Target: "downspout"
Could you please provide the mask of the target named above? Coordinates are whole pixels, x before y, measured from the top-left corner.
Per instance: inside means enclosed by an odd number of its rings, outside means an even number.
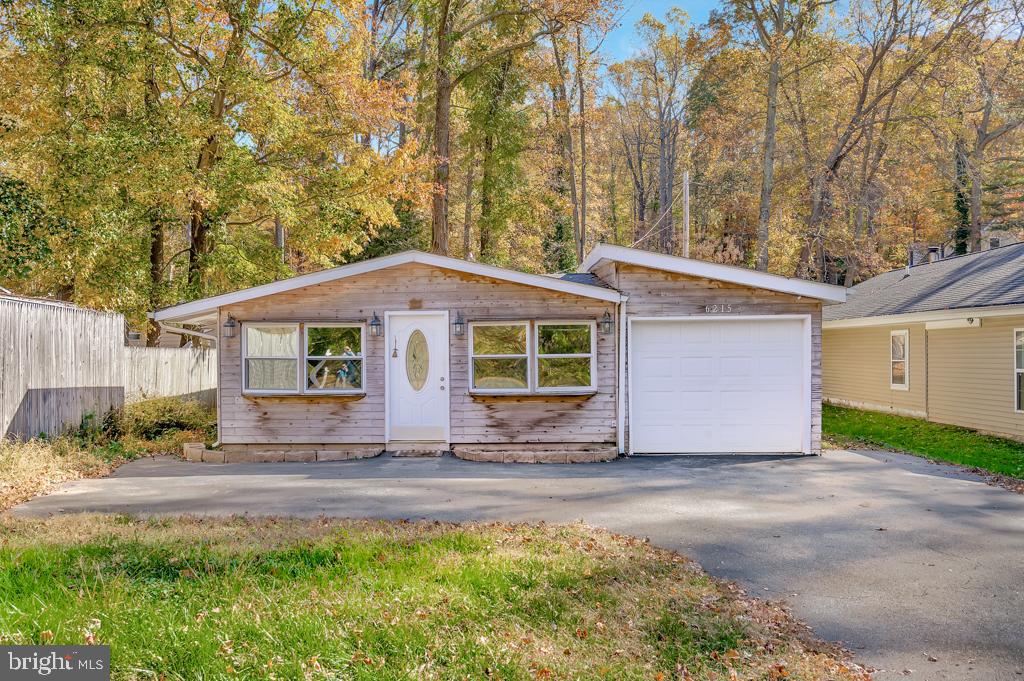
[[[620,301],[616,303],[618,318],[618,327],[619,331],[618,342],[617,403],[617,448],[620,455],[626,455],[625,440],[626,414],[625,373],[627,368],[626,357],[626,325],[625,304],[628,300],[628,295],[622,295]]]

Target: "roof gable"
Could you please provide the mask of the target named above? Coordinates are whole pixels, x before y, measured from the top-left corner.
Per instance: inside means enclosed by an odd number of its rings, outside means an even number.
[[[949,258],[908,268],[903,268],[878,275],[853,287],[848,303],[829,308],[823,316],[826,321],[961,309],[1024,304],[1024,242]]]
[[[412,263],[416,263],[469,274],[612,302],[617,302],[622,298],[617,291],[576,278],[562,278],[529,273],[418,251],[406,251],[398,254],[366,260],[233,292],[189,302],[154,312],[152,317],[159,322],[176,322],[187,323],[208,317],[220,307],[310,286],[331,282],[386,268]]]
[[[598,244],[588,255],[580,267],[581,271],[592,271],[601,261],[608,260],[698,277],[728,282],[746,286],[807,297],[829,302],[842,302],[846,300],[846,291],[844,287],[782,276],[751,269],[647,251],[608,244]]]

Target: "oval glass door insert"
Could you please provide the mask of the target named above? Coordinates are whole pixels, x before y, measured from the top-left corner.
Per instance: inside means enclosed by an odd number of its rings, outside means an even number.
[[[421,330],[417,329],[412,332],[407,343],[406,354],[406,368],[408,381],[415,391],[421,390],[425,385],[429,371],[429,354],[427,341]]]

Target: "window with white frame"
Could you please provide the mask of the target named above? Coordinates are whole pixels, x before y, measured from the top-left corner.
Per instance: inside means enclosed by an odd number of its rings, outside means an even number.
[[[364,338],[364,329],[362,325],[326,324],[305,324],[305,371],[306,379],[304,391],[312,393],[345,393],[362,392],[364,388],[363,356]]]
[[[594,388],[595,360],[595,324],[591,322],[537,322],[535,326],[536,370],[536,387],[539,392],[554,392]]]
[[[243,392],[250,394],[331,394],[362,393],[364,389],[363,352],[365,334],[362,324],[314,323],[285,323],[256,322],[243,324],[242,348]]]
[[[1014,380],[1015,390],[1015,409],[1019,412],[1024,412],[1024,329],[1014,329],[1014,354],[1015,358],[1014,362],[1015,370]]]
[[[475,391],[502,393],[524,393],[530,391],[529,364],[529,343],[528,322],[482,322],[470,324],[470,359],[471,389]]]
[[[294,393],[299,391],[299,324],[295,323],[284,324],[278,323],[256,323],[244,325],[243,344],[243,356],[244,388],[246,392],[259,393]]]
[[[596,323],[588,321],[556,321],[546,322],[515,321],[511,322],[474,322],[469,324],[471,391],[485,393],[578,392],[593,390],[595,385]]]
[[[892,389],[908,390],[908,360],[909,334],[908,330],[893,330],[890,335],[890,385]]]

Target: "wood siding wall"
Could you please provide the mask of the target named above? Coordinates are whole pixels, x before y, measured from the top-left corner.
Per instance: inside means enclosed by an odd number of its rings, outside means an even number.
[[[382,319],[385,311],[448,310],[452,318],[460,311],[468,322],[490,320],[568,319],[597,320],[607,311],[615,314],[615,304],[537,288],[458,273],[420,264],[408,264],[261,298],[220,309],[221,323],[229,315],[240,321],[331,321],[364,323],[376,312]],[[388,360],[385,338],[366,335],[365,396],[300,396],[254,397],[241,394],[240,333],[233,339],[221,338],[221,402],[219,414],[222,442],[229,444],[254,443],[279,444],[383,444],[385,440],[384,407],[384,362]],[[606,443],[615,441],[615,337],[597,334],[597,394],[586,396],[473,396],[468,392],[468,334],[450,337],[451,444],[514,443]]]
[[[831,403],[924,418],[927,412],[926,399],[927,368],[925,328],[923,324],[908,324],[900,326],[868,327],[841,329],[825,329],[823,336],[824,353],[823,362],[823,387],[825,400]],[[908,329],[909,352],[907,368],[909,380],[907,390],[891,389],[890,384],[890,331]]]
[[[626,264],[603,263],[593,272],[605,281],[629,296],[625,311],[628,317],[695,316],[712,319],[716,316],[705,313],[705,306],[710,304],[731,305],[733,315],[806,314],[811,316],[812,352],[812,378],[811,391],[812,409],[811,450],[816,453],[820,451],[821,433],[821,303],[815,300],[801,300],[796,296]]]

